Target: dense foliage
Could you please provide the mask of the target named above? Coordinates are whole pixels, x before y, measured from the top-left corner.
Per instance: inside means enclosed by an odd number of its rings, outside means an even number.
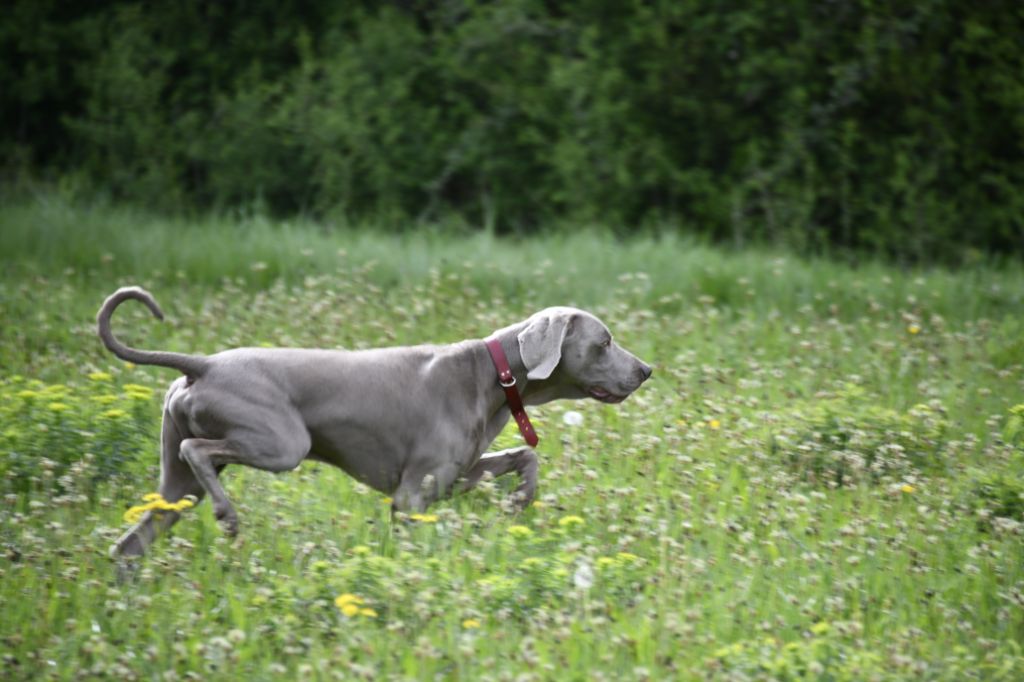
[[[962,258],[964,248],[1021,252],[1024,234],[1024,86],[1024,5],[1007,1],[928,0],[898,4],[854,0],[722,3],[696,0],[543,2],[537,0],[361,3],[180,1],[60,3],[55,0],[16,0],[0,25],[0,145],[9,179],[44,172],[68,185],[168,208],[257,206],[278,214],[301,212],[398,224],[451,219],[513,231],[531,230],[563,220],[599,222],[627,232],[651,223],[672,222],[717,240],[782,242],[807,250],[835,244],[915,257]]]

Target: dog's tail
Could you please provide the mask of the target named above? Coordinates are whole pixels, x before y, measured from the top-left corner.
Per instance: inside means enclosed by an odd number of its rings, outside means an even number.
[[[120,359],[137,364],[162,366],[177,369],[193,380],[205,373],[209,364],[208,359],[203,356],[161,351],[147,351],[130,348],[118,340],[111,331],[110,321],[115,308],[125,300],[134,299],[143,302],[158,319],[163,319],[163,313],[150,293],[139,287],[124,287],[117,290],[105,300],[97,315],[98,333],[105,346]]]

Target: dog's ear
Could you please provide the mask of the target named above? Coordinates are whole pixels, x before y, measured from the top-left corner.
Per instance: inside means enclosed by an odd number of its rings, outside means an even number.
[[[533,317],[527,327],[517,336],[522,359],[528,370],[527,379],[532,380],[543,380],[550,376],[560,361],[564,339],[572,324],[572,316],[565,313],[555,313],[547,315],[537,315]]]

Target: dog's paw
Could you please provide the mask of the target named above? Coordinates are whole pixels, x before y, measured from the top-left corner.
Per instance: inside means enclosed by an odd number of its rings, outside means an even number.
[[[233,538],[237,536],[239,527],[238,517],[236,512],[232,507],[228,507],[214,510],[216,520],[220,526],[223,533],[228,537]]]

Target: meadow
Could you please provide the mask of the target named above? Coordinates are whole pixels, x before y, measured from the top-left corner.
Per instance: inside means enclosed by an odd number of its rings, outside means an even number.
[[[0,494],[0,676],[8,680],[80,679],[211,680],[335,679],[590,680],[651,679],[1016,680],[1024,671],[1024,267],[980,261],[955,271],[804,259],[765,249],[730,251],[656,232],[622,241],[594,228],[515,241],[447,226],[388,236],[363,228],[250,217],[170,219],[122,208],[74,205],[46,196],[10,202],[0,212]],[[433,507],[418,519],[392,518],[387,499],[331,468],[310,463],[281,476],[235,467],[223,475],[242,522],[239,541],[223,538],[206,502],[191,510],[125,580],[106,552],[127,525],[123,514],[156,488],[160,400],[173,371],[122,364],[100,347],[92,320],[104,296],[126,283],[148,287],[169,316],[159,323],[140,305],[124,304],[114,318],[115,333],[135,347],[207,352],[243,345],[366,347],[479,338],[548,304],[578,305],[603,317],[620,343],[654,366],[654,377],[621,406],[559,402],[531,411],[541,439],[538,503],[516,515],[505,501],[515,479],[508,476]],[[499,436],[497,447],[519,444],[514,427]]]

